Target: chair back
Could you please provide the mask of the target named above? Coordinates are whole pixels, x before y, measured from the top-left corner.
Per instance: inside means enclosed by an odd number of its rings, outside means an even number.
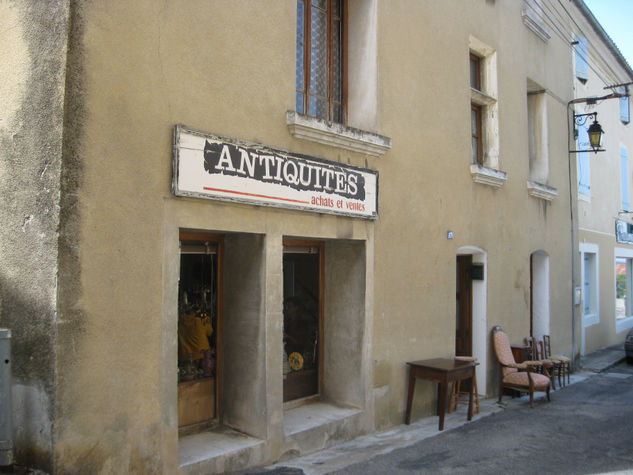
[[[540,360],[546,357],[544,355],[544,350],[543,343],[539,341],[534,337],[528,337],[524,340],[526,340],[531,352],[530,359],[535,360]]]
[[[502,367],[503,375],[517,371],[516,368],[508,368],[507,365],[516,364],[514,356],[512,352],[510,343],[507,335],[500,326],[495,326],[492,331],[493,348],[498,361]]]
[[[543,356],[546,360],[547,359],[551,357],[551,355],[550,336],[548,335],[543,335]]]

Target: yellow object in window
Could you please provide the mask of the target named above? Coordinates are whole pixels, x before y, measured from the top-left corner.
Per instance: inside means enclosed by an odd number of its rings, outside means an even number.
[[[209,338],[212,334],[213,330],[210,317],[207,314],[199,312],[192,312],[180,316],[178,324],[179,354],[179,360],[186,360],[191,359],[196,360],[204,358],[204,351],[210,350],[210,345]]]
[[[289,358],[288,358],[291,369],[295,371],[301,370],[303,367],[304,362],[303,358],[301,354],[297,352],[294,352],[290,354]]]

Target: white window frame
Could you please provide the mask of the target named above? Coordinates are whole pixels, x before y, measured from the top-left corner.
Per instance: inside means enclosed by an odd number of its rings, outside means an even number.
[[[599,261],[599,245],[590,243],[580,243],[579,248],[581,256],[581,271],[582,293],[582,304],[583,326],[588,327],[600,323],[600,314]],[[593,255],[593,265],[591,271],[592,275],[586,276],[585,255]],[[587,281],[587,276],[590,284],[590,292],[589,299],[591,307],[589,312],[585,312],[586,290],[585,282]]]
[[[629,248],[614,248],[614,267],[613,271],[614,283],[614,292],[613,297],[615,306],[615,300],[617,296],[617,280],[616,267],[617,259],[621,259],[623,258],[631,261],[631,267],[633,270],[633,249]],[[620,333],[629,329],[633,328],[633,301],[629,305],[630,309],[630,313],[621,319],[617,319],[615,309],[614,310],[613,318],[615,319],[616,333]],[[629,278],[627,282],[628,286],[628,294],[633,300],[633,279]]]

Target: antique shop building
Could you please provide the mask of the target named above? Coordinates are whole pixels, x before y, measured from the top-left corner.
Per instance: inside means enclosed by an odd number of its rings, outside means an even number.
[[[568,102],[573,99],[572,43],[548,26],[548,17],[566,18],[565,1],[466,0],[454,5],[429,0],[253,1],[96,1],[2,2],[0,9],[5,82],[0,123],[2,194],[0,326],[12,329],[13,360],[14,448],[16,460],[52,472],[208,473],[243,469],[308,452],[403,422],[406,396],[406,361],[463,354],[476,356],[479,393],[496,394],[496,365],[489,342],[490,328],[501,324],[515,344],[531,334],[550,334],[556,351],[570,356],[580,335],[578,301],[574,301],[580,266],[569,210],[576,207],[576,171],[568,161]],[[419,381],[416,391],[413,418],[433,414],[436,396],[433,384]]]

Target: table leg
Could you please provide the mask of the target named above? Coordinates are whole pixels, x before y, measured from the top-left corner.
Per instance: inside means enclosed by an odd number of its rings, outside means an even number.
[[[448,382],[439,382],[438,385],[438,400],[437,409],[439,417],[439,431],[443,430],[444,426],[444,419],[446,407],[447,388]]]
[[[410,424],[412,404],[414,391],[415,387],[415,377],[412,369],[410,369],[409,378],[408,389],[407,404],[405,416],[405,424],[409,425]]]

